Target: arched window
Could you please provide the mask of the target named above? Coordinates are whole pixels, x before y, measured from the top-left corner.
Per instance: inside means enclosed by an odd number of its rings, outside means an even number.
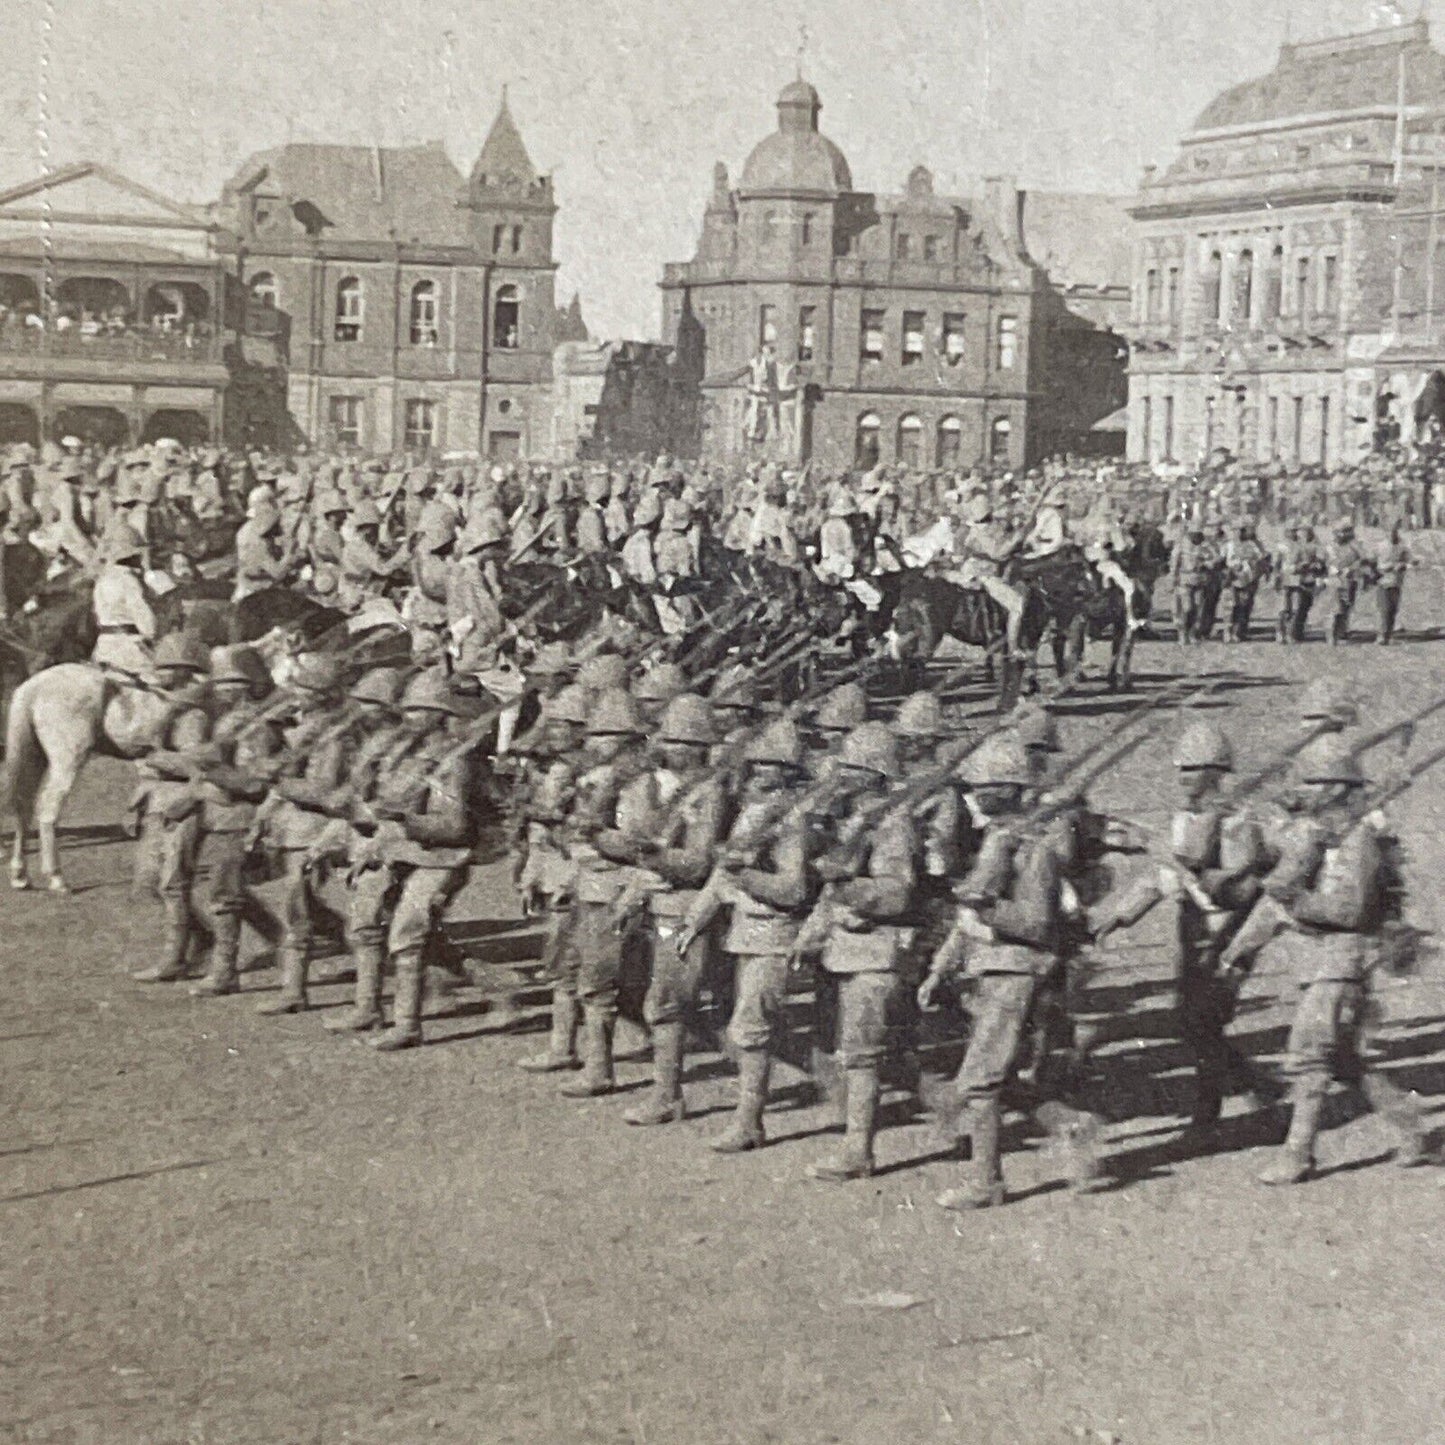
[[[436,282],[424,279],[413,286],[410,299],[410,341],[413,346],[435,347],[439,338],[438,317],[438,295]]]
[[[870,470],[878,464],[880,447],[879,441],[881,423],[879,416],[871,411],[860,415],[857,425],[855,452],[855,464],[859,469]]]
[[[353,342],[361,339],[363,318],[363,290],[361,281],[355,277],[346,277],[337,285],[336,297],[335,340],[342,342]]]
[[[496,294],[493,315],[493,345],[495,349],[516,350],[520,344],[520,296],[516,286],[509,284],[500,287]]]
[[[943,470],[955,469],[960,462],[962,428],[960,419],[955,416],[946,416],[939,422],[937,434],[937,466]]]
[[[897,436],[897,460],[902,465],[914,468],[920,467],[922,460],[922,446],[923,426],[919,417],[913,414],[906,414],[899,420]]]
[[[279,304],[279,291],[274,274],[268,271],[255,273],[249,284],[249,295],[255,305],[268,309],[276,309]]]
[[[1012,428],[1010,418],[1000,416],[993,421],[990,430],[990,441],[989,458],[992,463],[1007,463],[1010,459],[1010,451]]]

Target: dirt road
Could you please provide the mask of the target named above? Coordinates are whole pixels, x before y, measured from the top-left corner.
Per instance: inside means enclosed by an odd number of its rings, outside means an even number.
[[[319,1013],[272,1022],[253,1012],[274,974],[250,974],[242,997],[208,1003],[127,979],[153,946],[158,910],[127,899],[129,847],[108,837],[129,780],[114,766],[88,775],[65,858],[77,896],[3,899],[0,1172],[0,1440],[88,1445],[589,1442],[665,1445],[915,1441],[1031,1445],[1059,1442],[1398,1445],[1445,1439],[1439,1344],[1445,1324],[1445,1170],[1393,1171],[1378,1121],[1339,1118],[1322,1143],[1326,1178],[1293,1191],[1264,1191],[1251,1178],[1281,1125],[1234,1102],[1216,1153],[1194,1158],[1177,1147],[1183,1059],[1168,1043],[1157,934],[1133,938],[1099,984],[1117,1027],[1108,1057],[1111,1190],[1080,1200],[1063,1193],[1051,1152],[1011,1128],[1006,1168],[1017,1203],[971,1219],[941,1213],[931,1202],[958,1167],[934,1158],[930,1129],[891,1108],[875,1180],[837,1188],[807,1182],[804,1166],[829,1146],[818,1110],[777,1108],[769,1117],[772,1148],[727,1160],[704,1148],[732,1094],[716,1058],[693,1057],[688,1091],[697,1117],[668,1130],[632,1131],[620,1121],[629,1094],[578,1105],[514,1066],[536,1043],[537,1012],[502,1033],[484,998],[468,994],[428,1021],[429,1046],[388,1058],[322,1033]],[[1302,676],[1337,661],[1386,715],[1439,689],[1445,643],[1386,649],[1197,649],[1190,664],[1248,673],[1220,692],[1245,759],[1263,755]],[[1445,974],[1437,966],[1388,997],[1390,1067],[1436,1111],[1445,1092]],[[1419,923],[1441,925],[1445,770],[1401,805]],[[1162,740],[1098,792],[1101,803],[1158,825],[1168,800],[1168,747]],[[503,890],[472,888],[461,933],[478,957],[506,960],[529,952]],[[1261,1056],[1278,1052],[1284,1017],[1266,977],[1252,987],[1236,1032]],[[1088,698],[1065,721],[1074,744],[1118,717]],[[1142,649],[1143,687],[1180,663],[1172,647]],[[620,1066],[629,1090],[647,1074],[637,1059]],[[322,1009],[341,1005],[345,987],[318,989]]]

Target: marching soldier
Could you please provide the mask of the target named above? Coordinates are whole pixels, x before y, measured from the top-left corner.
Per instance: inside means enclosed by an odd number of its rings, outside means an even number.
[[[808,823],[803,811],[788,806],[802,776],[803,743],[792,721],[782,718],[768,725],[746,748],[746,768],[737,817],[718,855],[717,867],[687,916],[676,947],[686,953],[722,906],[730,912],[721,947],[733,958],[736,977],[735,1000],[727,1035],[738,1052],[739,1092],[733,1122],[710,1146],[719,1153],[737,1153],[761,1147],[765,1142],[763,1119],[771,1070],[770,1047],[784,1018],[790,959],[798,938],[798,920],[814,892],[808,865]]]
[[[1295,821],[1282,840],[1278,861],[1263,881],[1265,897],[1224,955],[1225,967],[1244,970],[1279,925],[1299,936],[1286,951],[1299,993],[1285,1061],[1294,1105],[1287,1137],[1275,1163],[1259,1176],[1262,1183],[1282,1186],[1306,1181],[1316,1169],[1314,1147],[1331,1078],[1340,1077],[1362,1092],[1367,1104],[1382,1114],[1397,1139],[1396,1163],[1406,1167],[1426,1162],[1425,1137],[1414,1101],[1368,1064],[1362,1046],[1370,1005],[1370,980],[1386,915],[1388,868],[1379,823],[1371,816],[1354,818],[1351,807],[1365,781],[1348,743],[1337,735],[1318,738],[1299,756]],[[1261,916],[1268,920],[1262,931],[1251,927]]]
[[[905,925],[914,896],[917,841],[910,813],[905,807],[874,817],[865,807],[883,795],[900,772],[897,744],[887,724],[877,722],[858,725],[842,740],[837,767],[845,791],[842,817],[833,834],[831,847],[814,860],[813,869],[826,885],[822,904],[829,928],[820,959],[823,976],[837,992],[838,1063],[844,1074],[845,1135],[841,1153],[813,1164],[808,1173],[817,1180],[840,1181],[872,1175],[874,1165],[873,1145],[880,1088],[879,1069],[886,1055],[889,1013],[896,1005],[913,930]]]
[[[658,580],[654,548],[654,536],[664,513],[660,494],[653,488],[647,488],[639,498],[631,522],[631,532],[621,550],[620,563],[623,572],[635,582],[646,587],[654,586]]]
[[[1220,782],[1233,768],[1233,750],[1225,734],[1211,722],[1199,722],[1184,731],[1174,756],[1184,797],[1172,820],[1170,864],[1141,880],[1100,912],[1094,931],[1096,946],[1117,928],[1135,925],[1155,904],[1167,898],[1175,901],[1175,985],[1179,1034],[1191,1054],[1196,1076],[1190,1124],[1198,1130],[1218,1122],[1226,1088],[1232,1077],[1252,1083],[1253,1072],[1224,1036],[1236,1008],[1239,976],[1224,973],[1219,958],[1257,898],[1265,851],[1259,827],[1245,815],[1219,807]]]
[[[326,603],[334,603],[340,589],[343,541],[341,527],[349,508],[346,500],[338,490],[329,489],[317,495],[313,509],[316,518],[309,531],[308,552],[311,571],[310,586],[313,593]]]
[[[154,660],[155,685],[163,698],[163,708],[150,731],[149,748],[141,766],[141,781],[133,804],[140,815],[141,855],[156,858],[156,882],[165,911],[165,929],[158,964],[131,974],[137,982],[171,982],[187,975],[193,936],[190,893],[194,875],[200,821],[190,780],[192,755],[208,740],[210,726],[204,680],[210,661],[204,645],[183,633],[172,633],[160,641]]]
[[[1174,599],[1174,616],[1177,640],[1180,645],[1188,645],[1207,640],[1202,632],[1203,612],[1213,554],[1206,540],[1202,523],[1191,521],[1182,540],[1175,546],[1171,559],[1171,577]]]
[[[1343,519],[1336,524],[1333,539],[1325,558],[1330,604],[1326,625],[1327,641],[1333,646],[1348,640],[1350,615],[1358,594],[1364,560],[1354,540],[1354,531],[1351,523]]]
[[[577,865],[576,946],[580,956],[578,995],[583,1015],[584,1069],[580,1079],[561,1088],[565,1097],[582,1098],[610,1093],[614,1087],[612,1048],[624,959],[632,956],[638,942],[636,927],[619,928],[613,912],[651,838],[650,779],[636,755],[636,745],[646,731],[632,696],[623,688],[609,688],[598,694],[587,722],[583,769],[577,779],[577,800],[571,816],[571,854]]]
[[[964,512],[967,528],[963,541],[963,561],[959,569],[943,572],[946,578],[962,588],[981,589],[994,599],[1005,612],[1007,645],[1012,656],[1019,654],[1025,595],[1003,578],[1004,568],[1016,551],[1016,542],[1006,527],[996,521],[993,503],[986,492],[975,492],[966,502]]]
[[[1045,991],[1061,991],[1059,944],[1067,911],[1076,901],[1067,887],[1056,834],[1021,838],[1013,828],[1034,783],[1034,771],[1019,739],[1007,733],[988,739],[970,759],[970,807],[984,823],[983,839],[969,873],[954,891],[959,904],[955,921],[918,993],[919,1007],[929,1010],[942,983],[957,971],[965,971],[972,984],[973,1027],[956,1083],[972,1148],[972,1164],[966,1183],[939,1196],[939,1206],[956,1211],[1001,1205],[1005,1197],[1000,1158],[1000,1136],[1003,1091],[1016,1072],[1029,1036],[1029,1022]],[[1087,1186],[1097,1175],[1091,1152],[1070,1147],[1070,1167],[1076,1187]],[[1068,1130],[1062,1131],[1067,1142],[1077,1138]]]
[[[819,534],[819,555],[815,570],[820,579],[831,584],[841,585],[856,578],[859,564],[858,548],[851,521],[855,511],[855,503],[845,487],[840,486],[834,490],[829,502],[827,516],[822,524]]]
[[[685,1115],[682,1080],[686,1022],[697,1001],[710,957],[710,933],[690,938],[685,949],[678,947],[687,917],[712,870],[716,846],[726,826],[727,795],[722,779],[714,775],[690,786],[689,781],[704,767],[716,733],[710,704],[698,695],[683,693],[669,701],[654,739],[657,764],[651,775],[656,837],[643,851],[645,871],[639,886],[647,897],[651,934],[651,977],[644,1003],[644,1017],[652,1033],[654,1080],[650,1099],[623,1116],[629,1124],[646,1127],[681,1120]]]
[[[1394,638],[1404,580],[1410,565],[1409,553],[1402,541],[1400,524],[1396,522],[1392,524],[1385,540],[1380,543],[1374,558],[1374,572],[1379,622],[1376,639],[1377,645],[1388,645]]]
[[[552,984],[549,1047],[540,1054],[524,1058],[518,1066],[530,1072],[551,1073],[581,1068],[576,1046],[581,1010],[578,995],[580,958],[575,945],[576,866],[568,849],[567,822],[574,803],[584,735],[593,700],[583,685],[567,685],[544,701],[539,725],[541,736],[529,749],[534,760],[528,784],[521,789],[516,806],[522,836],[516,881],[525,915],[543,914],[548,922],[542,957]]]
[[[413,635],[413,656],[426,664],[438,662],[443,658],[448,622],[448,582],[451,558],[458,531],[456,515],[450,508],[429,502],[421,514],[412,552],[413,588],[404,609]]]
[[[1252,524],[1244,522],[1237,527],[1235,537],[1228,542],[1224,552],[1224,603],[1226,619],[1226,639],[1233,642],[1248,641],[1250,623],[1257,590],[1263,576],[1267,559],[1258,541]]]
[[[627,504],[628,477],[623,471],[611,474],[609,485],[609,495],[604,514],[604,523],[608,542],[613,551],[619,551],[632,530],[632,523]]]
[[[455,672],[472,677],[505,708],[498,721],[496,751],[499,756],[508,750],[521,711],[522,675],[503,656],[503,644],[510,633],[503,611],[500,566],[507,540],[504,519],[497,508],[473,512],[458,535],[447,572],[446,605]]]
[[[575,532],[575,544],[579,553],[586,556],[609,552],[611,548],[605,513],[609,492],[609,481],[607,472],[603,469],[589,474],[584,485],[584,506],[579,510]]]
[[[444,909],[462,882],[490,808],[481,795],[477,752],[484,735],[474,730],[472,712],[438,668],[420,673],[407,684],[399,703],[407,744],[400,754],[389,752],[377,774],[378,796],[369,807],[379,820],[378,841],[382,862],[399,885],[386,930],[386,955],[396,975],[391,1027],[369,1041],[380,1052],[407,1049],[420,1043],[425,949],[440,925]]]
[[[273,683],[259,655],[247,645],[216,649],[212,656],[210,679],[213,710],[209,741],[198,757],[199,839],[196,858],[197,872],[203,881],[193,897],[193,907],[211,936],[210,962],[205,978],[190,990],[196,996],[223,996],[239,991],[238,960],[242,920],[247,900],[243,881],[248,839],[267,788],[262,770],[280,753],[282,733],[270,697]]]

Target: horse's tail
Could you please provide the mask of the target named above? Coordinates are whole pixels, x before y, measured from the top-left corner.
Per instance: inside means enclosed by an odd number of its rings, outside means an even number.
[[[0,772],[0,816],[13,815],[19,827],[28,811],[32,795],[45,766],[45,756],[34,724],[33,707],[34,679],[27,679],[12,694],[5,724],[5,753]]]

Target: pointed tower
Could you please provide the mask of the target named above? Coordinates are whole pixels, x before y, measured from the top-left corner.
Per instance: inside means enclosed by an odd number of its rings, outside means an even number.
[[[537,172],[513,117],[504,87],[499,109],[469,177],[460,204],[471,213],[472,234],[487,276],[484,319],[485,352],[482,433],[484,446],[500,454],[515,449],[522,454],[536,451],[546,437],[553,350],[557,340],[553,231],[556,208],[550,176]]]

